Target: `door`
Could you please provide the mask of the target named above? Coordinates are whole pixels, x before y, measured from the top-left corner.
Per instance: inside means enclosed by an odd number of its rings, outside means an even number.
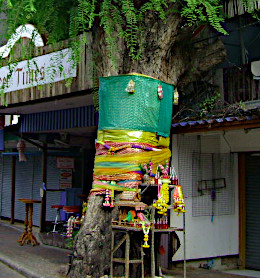
[[[246,157],[246,268],[252,268],[250,269],[260,270],[260,154],[248,154]]]

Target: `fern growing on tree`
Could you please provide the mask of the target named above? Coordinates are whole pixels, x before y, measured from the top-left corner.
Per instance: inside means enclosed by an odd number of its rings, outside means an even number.
[[[10,36],[18,26],[26,23],[30,23],[36,26],[41,34],[45,35],[48,45],[61,40],[75,37],[79,34],[90,30],[96,22],[103,28],[106,35],[106,42],[110,55],[115,49],[115,42],[119,36],[125,41],[132,59],[136,59],[140,58],[138,50],[141,47],[139,38],[142,31],[143,23],[146,19],[147,14],[152,13],[156,13],[159,19],[167,24],[166,19],[168,13],[176,13],[185,19],[182,23],[187,25],[208,23],[215,29],[223,34],[227,34],[221,24],[224,20],[222,12],[222,1],[218,0],[152,0],[145,1],[125,0],[104,0],[100,1],[94,0],[78,0],[74,1],[70,0],[47,0],[43,1],[29,0],[1,0],[1,9],[7,16],[8,35]],[[251,7],[251,1],[247,1],[243,0],[244,6]],[[174,9],[169,8],[169,4],[176,4]]]
[[[34,24],[48,45],[62,40],[69,39],[73,52],[73,59],[76,64],[80,61],[82,47],[88,48],[92,60],[94,77],[121,74],[132,72],[139,72],[159,79],[177,86],[179,90],[193,80],[224,60],[226,56],[225,48],[221,40],[196,40],[196,31],[200,32],[202,26],[207,25],[224,35],[228,34],[222,24],[226,18],[223,12],[223,1],[217,0],[81,0],[0,0],[0,10],[6,14],[7,34],[7,39],[18,26],[27,23]],[[101,210],[102,201],[100,196],[92,196],[86,217],[82,229],[77,237],[74,249],[72,266],[69,276],[74,277],[102,277],[107,271],[110,264],[109,259],[110,240],[109,225],[112,215]],[[248,12],[253,13],[252,1],[242,0]],[[86,36],[77,36],[83,32]],[[87,38],[90,40],[86,46]]]

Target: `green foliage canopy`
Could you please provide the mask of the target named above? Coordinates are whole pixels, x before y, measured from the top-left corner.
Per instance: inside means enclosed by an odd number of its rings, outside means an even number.
[[[157,13],[159,19],[166,23],[167,13],[179,13],[185,20],[185,24],[203,24],[208,23],[217,30],[225,34],[226,32],[221,25],[224,20],[222,13],[222,6],[220,0],[149,0],[145,1],[135,0],[104,0],[100,1],[94,0],[46,0],[42,1],[30,0],[0,0],[1,11],[7,15],[7,34],[10,36],[18,26],[26,23],[30,23],[36,26],[40,33],[46,37],[46,41],[50,44],[64,39],[76,37],[80,33],[91,30],[94,24],[98,24],[105,30],[107,46],[111,52],[118,36],[124,39],[129,49],[129,53],[132,58],[137,58],[138,40],[139,32],[147,12]],[[174,3],[174,9],[171,8]]]
[[[18,26],[27,23],[33,24],[46,39],[46,43],[50,44],[65,39],[72,38],[83,32],[91,30],[95,24],[100,26],[104,29],[106,36],[106,43],[110,54],[115,50],[115,44],[118,36],[124,39],[128,48],[130,56],[134,59],[138,58],[139,41],[139,37],[141,33],[141,28],[148,12],[157,14],[158,18],[167,24],[167,15],[170,13],[178,13],[183,19],[183,25],[204,24],[209,24],[218,31],[227,35],[221,24],[224,20],[223,9],[223,1],[219,0],[119,0],[43,0],[0,0],[0,5],[1,11],[7,15],[7,34],[10,36]],[[246,0],[242,0],[245,7],[252,8],[252,1]]]

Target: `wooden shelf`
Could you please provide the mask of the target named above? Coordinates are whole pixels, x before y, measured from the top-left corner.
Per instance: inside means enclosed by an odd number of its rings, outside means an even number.
[[[120,230],[131,231],[141,231],[139,232],[143,231],[142,228],[133,227],[129,226],[113,225],[112,224],[112,229]],[[167,229],[156,229],[153,227],[150,228],[156,233],[157,232],[166,233],[168,232],[183,231],[183,228],[171,227]]]
[[[125,263],[126,261],[126,259],[124,258],[113,258],[113,262],[120,263]],[[144,262],[140,259],[133,259],[128,261],[130,262],[128,263],[142,263]]]
[[[159,185],[155,184],[147,184],[143,183],[138,186],[147,187],[156,187]],[[174,187],[174,185],[168,185],[170,189],[173,189]]]

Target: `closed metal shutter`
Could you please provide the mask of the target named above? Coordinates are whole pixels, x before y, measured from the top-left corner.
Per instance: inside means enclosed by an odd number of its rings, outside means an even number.
[[[12,176],[12,158],[10,157],[4,156],[3,159],[3,171],[2,188],[2,192],[1,196],[2,200],[2,216],[10,218],[11,216],[11,196],[12,180],[11,182]]]
[[[3,182],[3,158],[4,157],[0,156],[0,218],[2,215],[2,196],[3,184],[2,180]]]
[[[246,212],[246,267],[253,269],[260,270],[260,157],[258,156],[247,155],[246,160],[246,201],[247,205]]]
[[[21,164],[17,161],[16,180],[16,200],[19,198],[30,198],[38,200],[41,200],[40,194],[40,190],[42,187],[42,156],[30,156],[32,157],[27,157],[28,161]],[[59,189],[59,170],[56,166],[56,157],[48,157],[47,162],[47,189]],[[60,204],[60,192],[51,192],[47,191],[46,212],[46,221],[54,221],[56,214],[56,210],[51,208],[51,205],[56,204]],[[33,225],[38,226],[40,225],[41,204],[34,204],[33,219]],[[16,202],[16,219],[20,219],[23,220],[25,212],[24,205],[20,202]]]
[[[16,161],[16,177],[15,212],[15,219],[24,221],[25,216],[25,204],[17,200],[20,198],[24,198],[41,200],[40,194],[40,190],[42,187],[42,157],[37,155],[35,156],[27,156],[27,162],[19,162],[17,156]],[[12,173],[12,156],[4,156],[0,158],[0,216],[11,218],[11,191],[12,183],[11,185]],[[59,170],[56,166],[56,157],[48,157],[47,164],[47,188],[52,189],[59,189]],[[46,217],[46,221],[54,221],[56,214],[56,210],[51,208],[51,205],[60,204],[61,200],[61,192],[57,191],[58,192],[47,192]],[[41,204],[34,204],[33,219],[33,225],[38,226],[40,225]]]
[[[25,216],[25,204],[21,202],[18,200],[19,198],[28,199],[32,199],[33,183],[33,158],[30,156],[26,156],[27,160],[27,161],[23,162],[19,162],[18,156],[16,159],[16,176],[15,187],[16,185],[15,194],[15,219],[18,220],[24,220]]]
[[[40,156],[34,156],[33,159],[33,175],[32,179],[33,181],[33,185],[32,198],[37,200],[41,200],[40,193],[40,188],[42,188],[42,157]],[[41,208],[41,204],[34,204],[33,219],[33,224],[36,226],[40,226],[40,220]]]
[[[60,170],[57,168],[56,163],[56,156],[54,157],[49,156],[47,162],[47,188],[50,189],[59,189],[59,180]],[[61,193],[60,191],[56,191],[52,192],[51,191],[47,191],[46,200],[46,221],[54,221],[55,219],[56,214],[56,210],[51,208],[52,205],[57,205],[61,204]]]

